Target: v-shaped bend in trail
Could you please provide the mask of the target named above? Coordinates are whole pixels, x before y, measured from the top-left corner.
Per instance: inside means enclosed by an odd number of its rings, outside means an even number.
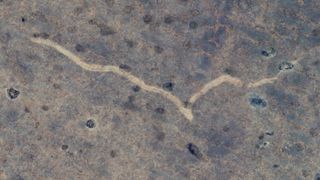
[[[89,64],[73,53],[57,43],[53,41],[47,39],[39,38],[30,38],[31,41],[38,44],[53,48],[65,56],[78,65],[82,68],[88,71],[99,72],[105,73],[110,72],[117,74],[127,79],[131,82],[141,87],[143,90],[159,94],[165,97],[176,105],[179,111],[190,121],[194,118],[192,111],[192,104],[196,102],[199,98],[205,94],[213,88],[218,86],[224,83],[228,83],[238,87],[242,87],[243,85],[242,81],[238,78],[227,75],[222,75],[206,84],[191,96],[188,101],[188,106],[177,97],[171,93],[159,87],[146,84],[145,82],[132,74],[116,66],[110,65]],[[274,79],[270,80],[264,80],[251,84],[247,87],[256,87],[266,83],[272,83]]]

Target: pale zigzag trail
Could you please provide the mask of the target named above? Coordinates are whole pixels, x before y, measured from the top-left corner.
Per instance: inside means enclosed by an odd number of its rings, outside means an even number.
[[[228,83],[238,87],[242,87],[244,85],[240,79],[233,77],[229,75],[223,75],[211,81],[206,84],[199,90],[190,97],[188,101],[188,106],[177,97],[171,93],[159,87],[146,84],[145,82],[137,77],[126,71],[116,66],[110,65],[89,64],[73,53],[60,45],[50,40],[41,38],[30,38],[31,41],[35,43],[53,48],[59,52],[67,57],[82,68],[89,71],[98,72],[102,72],[106,73],[111,72],[123,77],[127,79],[131,82],[141,87],[143,90],[159,94],[165,97],[176,105],[178,109],[189,121],[193,121],[192,104],[194,103],[202,96],[212,89],[224,83]],[[254,88],[263,85],[267,83],[272,83],[277,80],[277,76],[276,77],[263,79],[253,83],[249,83],[247,87],[250,88]]]

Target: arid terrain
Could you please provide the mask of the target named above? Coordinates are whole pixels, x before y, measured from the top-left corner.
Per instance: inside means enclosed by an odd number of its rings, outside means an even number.
[[[316,0],[0,0],[0,180],[45,180],[49,179],[68,180],[110,180],[184,180],[320,180],[320,1]]]

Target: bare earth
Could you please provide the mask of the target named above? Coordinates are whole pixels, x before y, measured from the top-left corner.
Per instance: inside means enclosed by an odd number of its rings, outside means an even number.
[[[82,179],[87,180],[113,179],[160,180],[192,179],[199,180],[274,180],[320,180],[320,23],[320,1],[314,0],[0,0],[0,180]]]

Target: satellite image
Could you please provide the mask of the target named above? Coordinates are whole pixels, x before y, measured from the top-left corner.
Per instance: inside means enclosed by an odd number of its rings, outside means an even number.
[[[0,0],[0,180],[190,180],[320,180],[320,0]]]

